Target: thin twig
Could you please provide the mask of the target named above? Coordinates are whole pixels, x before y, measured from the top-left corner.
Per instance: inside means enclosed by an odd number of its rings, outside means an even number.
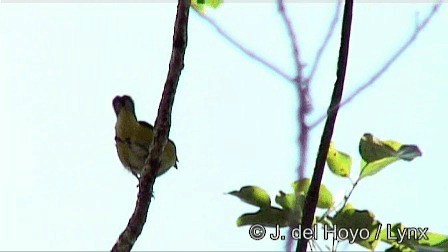
[[[284,1],[282,0],[278,0],[278,5],[279,11],[287,30],[289,38],[290,38],[291,46],[293,50],[293,56],[295,63],[297,71],[297,76],[301,76],[301,72],[303,67],[300,58],[299,48],[296,35],[292,26],[292,23],[287,14],[285,8]]]
[[[357,185],[360,179],[359,177],[356,181],[353,181],[349,176],[350,182],[351,180],[352,187],[347,195],[344,195],[344,197],[342,201],[335,207],[336,206],[333,206],[329,208],[318,218],[317,217],[317,222],[319,222],[323,220],[329,216],[333,211],[338,212],[345,206],[353,191]],[[342,207],[339,207],[339,205],[342,205]],[[335,210],[338,208],[340,210]]]
[[[314,245],[316,249],[316,251],[324,251],[317,242],[316,240],[312,240],[312,242]]]
[[[277,67],[273,65],[273,64],[262,58],[238,42],[233,38],[226,32],[212,19],[204,14],[199,12],[198,10],[194,9],[197,14],[211,25],[218,33],[220,35],[234,46],[237,48],[246,55],[251,58],[260,63],[283,78],[289,81],[289,82],[293,82],[294,80],[284,72]]]
[[[427,25],[432,18],[438,10],[443,1],[439,1],[439,2],[435,4],[432,8],[432,10],[424,20],[418,25],[413,33],[409,38],[399,49],[380,69],[365,83],[359,87],[351,94],[337,107],[331,108],[330,113],[332,113],[338,109],[338,108],[342,107],[351,101],[363,91],[367,88],[374,84],[376,80],[380,78],[388,69],[409,47],[416,39],[421,32]],[[322,122],[326,117],[326,115],[323,115],[308,127],[313,128]]]
[[[312,225],[317,204],[319,192],[325,166],[326,159],[336,120],[338,110],[337,109],[332,113],[329,112],[332,107],[337,107],[341,100],[343,91],[348,59],[350,37],[351,29],[353,6],[353,0],[346,0],[345,2],[341,36],[341,42],[338,61],[337,76],[328,112],[329,114],[326,121],[321,139],[314,170],[312,178],[305,202],[301,226],[302,230],[310,229]],[[301,252],[306,252],[308,241],[305,237],[301,237],[300,241],[298,242],[296,251]]]
[[[336,240],[335,250],[333,251],[337,251],[337,248],[340,243],[340,241],[341,240],[337,239]],[[334,239],[334,238],[333,237],[333,239]]]
[[[355,188],[358,184],[358,183],[360,180],[360,178],[358,178],[352,185],[352,187],[348,194],[344,196],[343,202],[342,203],[342,207],[335,213],[337,213],[343,209],[346,205]]]
[[[187,30],[190,5],[190,0],[178,0],[177,13],[174,27],[173,44],[171,57],[169,65],[169,69],[158,111],[158,115],[155,122],[155,132],[153,141],[149,149],[149,155],[145,162],[143,169],[143,173],[139,181],[139,191],[136,206],[133,214],[130,219],[126,228],[120,235],[113,247],[111,251],[130,251],[141,233],[147,217],[157,171],[160,169],[161,155],[166,144],[170,129],[171,123],[171,112],[175,94],[181,72],[184,65],[184,57],[187,44]]]
[[[340,10],[342,5],[342,1],[341,0],[337,0],[337,4],[336,6],[334,15],[332,20],[329,26],[327,33],[321,46],[317,52],[315,57],[314,62],[308,77],[307,77],[309,84],[310,86],[312,81],[312,80],[319,64],[320,62],[321,57],[331,38],[334,32],[337,23],[338,23],[340,15]]]

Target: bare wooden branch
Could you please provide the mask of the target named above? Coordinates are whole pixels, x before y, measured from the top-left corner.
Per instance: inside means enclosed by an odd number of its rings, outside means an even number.
[[[306,123],[306,117],[310,111],[311,104],[310,103],[310,98],[308,84],[303,75],[303,64],[300,58],[300,51],[296,35],[291,21],[287,13],[284,2],[283,0],[278,0],[278,9],[286,28],[290,41],[293,53],[294,60],[296,69],[296,75],[294,79],[295,87],[299,97],[299,101],[298,112],[297,120],[299,125],[299,132],[298,142],[300,151],[299,154],[300,161],[298,168],[297,167],[299,179],[303,178],[305,171],[308,146],[309,131],[308,126]]]
[[[177,12],[174,29],[172,52],[169,65],[169,69],[160,104],[154,130],[154,138],[149,150],[149,155],[145,162],[144,171],[139,181],[139,191],[135,209],[133,214],[130,219],[126,228],[120,235],[113,247],[111,251],[130,251],[143,229],[147,216],[157,172],[160,168],[161,158],[162,153],[167,142],[171,124],[171,112],[178,83],[181,72],[184,66],[184,57],[187,44],[187,32],[189,11],[191,2],[188,0],[178,0]]]
[[[245,47],[240,43],[238,42],[233,38],[218,25],[214,20],[202,13],[195,9],[196,13],[202,18],[210,24],[218,33],[220,35],[226,40],[241,51],[242,52],[249,57],[260,63],[286,80],[294,83],[294,79],[274,65],[266,60],[262,58],[249,49]]]
[[[292,23],[287,14],[283,0],[278,0],[278,7],[279,11],[287,30],[293,52],[293,56],[295,63],[297,71],[297,76],[301,76],[303,65],[300,59],[300,52],[296,34],[292,25]]]
[[[317,156],[314,170],[312,178],[305,202],[303,211],[303,215],[301,225],[302,230],[310,229],[313,223],[316,208],[318,199],[321,182],[324,170],[329,147],[333,132],[338,110],[331,112],[331,108],[336,107],[341,102],[344,85],[346,70],[348,59],[353,7],[353,0],[346,0],[345,2],[341,36],[341,42],[338,61],[337,76],[328,112],[328,117],[325,124]],[[306,252],[308,241],[303,235],[297,245],[296,251],[301,252]]]
[[[311,85],[314,75],[320,62],[321,57],[331,38],[335,29],[336,25],[338,22],[340,15],[340,10],[342,5],[342,1],[341,0],[337,0],[337,4],[336,6],[334,15],[329,27],[326,35],[323,41],[321,46],[317,52],[310,72],[308,77],[307,77],[309,85]]]
[[[298,178],[299,180],[304,178],[307,160],[309,137],[309,129],[306,123],[306,117],[311,110],[311,103],[308,84],[303,75],[303,64],[300,58],[300,51],[298,41],[291,21],[287,13],[285,5],[283,0],[278,0],[278,9],[289,37],[296,69],[296,76],[294,79],[295,88],[299,98],[299,105],[297,111],[297,120],[299,127],[298,146],[299,144],[299,163],[297,168]],[[293,239],[289,236],[286,245],[286,250],[291,250],[293,243]],[[290,232],[294,227],[295,226],[290,226]]]

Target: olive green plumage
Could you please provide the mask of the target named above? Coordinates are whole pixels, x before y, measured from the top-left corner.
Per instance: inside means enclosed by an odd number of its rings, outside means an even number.
[[[146,122],[137,120],[135,110],[134,102],[130,96],[125,95],[123,96],[116,96],[113,100],[113,107],[117,117],[117,121],[115,125],[115,139],[118,156],[121,162],[132,174],[138,178],[141,174],[146,159],[148,155],[148,150],[154,136],[153,126]],[[174,142],[170,140],[168,140],[161,158],[161,166],[157,176],[161,175],[168,171],[173,166],[177,169],[177,160],[176,148]]]

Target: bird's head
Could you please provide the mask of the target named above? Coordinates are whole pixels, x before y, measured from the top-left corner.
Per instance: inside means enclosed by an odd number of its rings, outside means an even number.
[[[113,100],[113,107],[115,112],[117,116],[117,118],[122,110],[123,110],[131,114],[135,117],[135,110],[134,103],[131,97],[127,95],[122,95],[124,96],[116,96]]]

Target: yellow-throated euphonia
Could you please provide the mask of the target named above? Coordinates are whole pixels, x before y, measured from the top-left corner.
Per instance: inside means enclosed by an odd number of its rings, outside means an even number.
[[[146,159],[148,155],[148,150],[154,136],[154,130],[153,126],[146,122],[137,120],[135,110],[134,102],[130,96],[125,95],[123,96],[116,96],[113,100],[113,105],[117,118],[115,126],[115,134],[116,147],[119,158],[124,167],[129,170],[132,174],[138,178],[141,174]],[[177,160],[176,147],[173,141],[168,139],[168,141],[163,152],[161,160],[161,166],[157,176],[161,175],[168,171],[173,166],[177,169]]]

